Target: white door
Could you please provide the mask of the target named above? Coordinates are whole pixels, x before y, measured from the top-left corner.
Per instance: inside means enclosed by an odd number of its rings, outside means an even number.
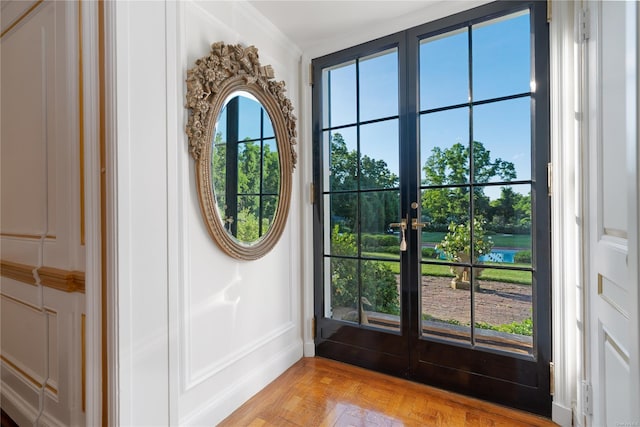
[[[586,424],[592,426],[623,426],[640,425],[639,409],[640,403],[639,387],[638,324],[638,173],[637,169],[638,101],[637,79],[638,9],[637,2],[587,2],[586,27],[586,100],[587,122],[586,136],[587,148],[584,179],[586,186],[585,225],[585,255],[587,326],[586,346],[587,381],[592,386],[591,401],[585,406]],[[583,389],[585,397],[590,393]]]

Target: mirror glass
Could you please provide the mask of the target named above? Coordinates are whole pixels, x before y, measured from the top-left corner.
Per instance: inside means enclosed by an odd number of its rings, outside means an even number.
[[[224,229],[234,240],[244,245],[256,244],[269,230],[274,221],[278,204],[280,181],[280,160],[273,125],[265,108],[253,95],[245,91],[235,91],[226,98],[217,119],[213,135],[211,158],[212,184],[217,210]]]

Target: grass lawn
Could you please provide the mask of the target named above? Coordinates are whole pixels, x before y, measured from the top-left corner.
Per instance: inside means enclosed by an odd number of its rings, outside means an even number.
[[[489,268],[492,265],[505,265],[494,263],[484,263],[488,268],[484,268],[480,276],[480,280],[490,280],[518,284],[531,285],[531,273],[526,271],[493,269]],[[443,277],[453,277],[449,267],[442,260],[442,266],[438,260],[433,260],[439,264],[421,264],[421,275]],[[387,258],[397,260],[393,261],[385,262],[390,268],[394,274],[400,274],[400,264],[397,255],[382,253],[367,252],[362,255],[383,258]],[[509,266],[522,267],[530,267],[530,264],[508,264]]]

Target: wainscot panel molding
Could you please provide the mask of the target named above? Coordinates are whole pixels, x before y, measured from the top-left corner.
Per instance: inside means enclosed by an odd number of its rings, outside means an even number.
[[[2,99],[1,113],[0,160],[0,220],[0,293],[1,313],[0,334],[1,406],[18,425],[86,426],[86,416],[82,409],[81,316],[85,311],[85,248],[82,244],[83,232],[83,141],[81,136],[87,128],[83,115],[83,65],[82,44],[83,10],[89,7],[77,1],[19,1],[7,0],[2,2],[0,48]]]
[[[292,323],[287,323],[269,334],[258,340],[248,343],[236,351],[200,370],[195,372],[185,372],[185,375],[188,380],[185,386],[185,391],[188,391],[204,381],[209,379],[223,370],[254,353],[258,353],[264,350],[265,346],[293,331],[296,326]],[[192,364],[185,364],[186,367]]]
[[[85,273],[81,271],[71,271],[50,267],[37,267],[4,260],[0,262],[0,275],[27,284],[36,286],[38,284],[36,277],[40,277],[40,285],[66,292],[85,292]]]
[[[35,286],[36,282],[34,274],[36,267],[32,266],[3,260],[4,261],[0,261],[0,275],[24,283]]]
[[[40,283],[44,286],[60,290],[66,292],[85,292],[85,276],[84,272],[76,271],[68,271],[51,267],[40,267],[37,271],[40,278]]]
[[[40,287],[41,301],[36,304],[23,300],[18,296],[6,295],[13,290],[4,284],[1,296],[2,333],[0,363],[2,371],[1,397],[3,409],[16,421],[28,419],[30,424],[34,424],[30,414],[40,414],[37,423],[49,425],[85,425],[84,418],[81,414],[82,394],[82,358],[81,317],[84,310],[84,294],[76,292],[70,293],[47,287]],[[28,337],[24,337],[24,329],[29,331]],[[15,327],[18,321],[22,327]]]
[[[2,5],[1,31],[0,36],[3,36],[15,27],[38,7],[45,0],[34,0],[28,1],[19,1],[7,2]]]
[[[215,425],[302,357],[301,284],[299,267],[302,253],[299,246],[301,225],[296,212],[300,202],[299,170],[294,171],[289,219],[278,242],[266,256],[256,261],[243,262],[232,259],[217,248],[208,235],[198,207],[194,169],[188,151],[184,113],[186,71],[196,59],[209,52],[211,43],[222,41],[228,44],[254,45],[258,49],[261,63],[272,65],[277,80],[283,80],[295,112],[300,112],[300,50],[247,2],[186,1],[171,3],[163,17],[164,28],[145,29],[148,38],[165,42],[166,99],[153,96],[166,102],[168,146],[154,143],[152,151],[146,150],[145,157],[167,155],[166,170],[156,170],[145,178],[123,174],[122,187],[136,190],[134,195],[156,191],[157,182],[168,182],[166,205],[156,203],[142,208],[158,222],[166,208],[168,220],[168,235],[161,242],[167,249],[168,280],[166,284],[169,348],[169,387],[170,409],[166,423],[178,425]],[[149,170],[144,159],[130,150],[130,155],[118,159],[130,168]],[[141,26],[137,20],[149,21],[150,10],[143,16],[129,15],[122,25],[136,34]],[[120,293],[119,309],[138,305],[136,294]],[[121,402],[137,397],[120,395],[121,412],[135,410],[141,416],[147,405],[130,408],[130,404]],[[144,240],[139,228],[124,224],[128,241]],[[147,74],[142,74],[144,82],[132,78],[122,85],[132,87],[148,84]],[[131,317],[127,329],[141,333],[146,321],[136,327],[136,319]],[[140,379],[128,377],[123,380],[128,389],[135,390]],[[141,41],[129,34],[126,46],[132,51]],[[131,105],[148,104],[147,100],[128,97]],[[154,305],[152,317],[159,317],[164,306]],[[139,118],[128,123],[130,131],[144,121]],[[120,273],[126,276],[135,275],[135,265]],[[158,411],[149,407],[155,421]],[[154,120],[150,110],[144,120]],[[129,198],[127,190],[118,197]],[[160,292],[155,282],[153,293]]]
[[[281,373],[285,371],[301,358],[301,343],[295,341],[286,347],[280,347],[277,352],[273,351],[271,357],[254,364],[241,374],[234,373],[232,378],[227,377],[223,387],[218,387],[215,394],[207,394],[208,387],[201,389],[199,393],[198,406],[191,409],[186,417],[179,420],[179,425],[188,426],[216,425],[268,384],[275,380]]]

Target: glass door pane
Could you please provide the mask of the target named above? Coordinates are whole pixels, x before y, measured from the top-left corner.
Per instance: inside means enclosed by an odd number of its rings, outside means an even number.
[[[314,181],[317,191],[314,199],[316,354],[543,414],[549,415],[550,306],[549,205],[545,182],[548,157],[548,111],[546,7],[545,2],[495,2],[314,60]]]
[[[420,234],[420,276],[421,336],[427,339],[438,339],[474,348],[493,348],[532,355],[533,341],[532,301],[531,220],[532,169],[530,67],[530,32],[528,11],[514,14],[424,39],[420,44],[420,128],[421,190],[420,217],[425,226]]]
[[[389,224],[398,222],[400,217],[399,166],[398,50],[391,49],[323,69],[324,95],[324,110],[323,150],[325,154],[323,199],[324,213],[324,252],[325,266],[324,273],[325,317],[335,320],[385,331],[400,331],[400,251],[401,239],[400,230],[391,228]]]

